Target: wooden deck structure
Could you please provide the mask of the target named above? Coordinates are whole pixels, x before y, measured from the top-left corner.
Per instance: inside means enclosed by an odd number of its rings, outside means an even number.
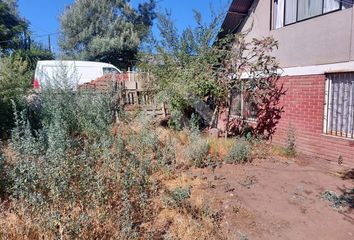
[[[96,79],[88,83],[79,86],[79,90],[84,91],[88,91],[92,90],[97,91],[112,91],[117,93],[117,104],[123,106],[125,111],[133,111],[140,110],[146,112],[147,115],[157,117],[161,116],[166,118],[169,114],[168,107],[164,104],[158,104],[154,95],[152,91],[147,89],[145,86],[148,81],[150,81],[150,73],[138,73],[130,71],[114,75],[110,75],[108,74],[102,77]]]

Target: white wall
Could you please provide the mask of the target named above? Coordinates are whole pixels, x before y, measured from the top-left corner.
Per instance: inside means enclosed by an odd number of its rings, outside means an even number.
[[[254,37],[259,38],[263,36],[272,36],[279,41],[279,48],[274,53],[282,67],[289,67],[304,66],[344,62],[354,60],[354,38],[353,33],[354,21],[353,16],[354,12],[354,8],[344,10],[317,17],[274,30],[270,30],[270,22],[271,4],[270,0],[259,0],[255,9],[247,20],[242,30],[250,29],[253,22],[253,27],[249,37],[252,38]]]

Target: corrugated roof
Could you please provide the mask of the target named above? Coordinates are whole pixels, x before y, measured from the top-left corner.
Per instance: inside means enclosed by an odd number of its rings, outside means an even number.
[[[253,4],[254,0],[233,0],[227,13],[224,21],[221,27],[222,30],[219,36],[221,38],[227,34],[230,33],[234,33],[242,22],[244,18],[248,16],[249,12],[249,10]]]

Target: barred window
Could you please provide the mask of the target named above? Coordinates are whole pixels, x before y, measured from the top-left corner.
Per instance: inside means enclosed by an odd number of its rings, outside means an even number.
[[[328,74],[326,81],[326,102],[325,106],[324,129],[324,133],[331,135],[354,139],[354,72],[348,73]]]
[[[257,117],[257,105],[254,99],[250,93],[246,92],[241,93],[241,92],[237,90],[233,90],[231,94],[232,94],[231,109],[231,116],[240,118],[252,121],[255,121]]]

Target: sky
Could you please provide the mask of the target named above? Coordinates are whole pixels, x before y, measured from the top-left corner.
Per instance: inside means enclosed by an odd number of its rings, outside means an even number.
[[[75,0],[18,0],[20,14],[29,21],[33,39],[47,47],[48,45],[48,34],[56,33],[60,31],[59,24],[59,18],[66,6],[70,5]],[[205,17],[205,21],[210,21],[210,2],[216,11],[226,11],[231,0],[157,0],[158,10],[162,10],[166,9],[171,11],[173,20],[175,21],[177,27],[180,31],[186,27],[186,26],[193,25],[193,9],[199,10]],[[51,44],[54,52],[58,53],[60,50],[57,44],[57,34],[53,34],[51,37]],[[131,2],[133,6],[137,6],[139,2],[143,2],[143,0],[132,0]],[[158,31],[154,23],[153,31],[154,35],[158,37]]]

